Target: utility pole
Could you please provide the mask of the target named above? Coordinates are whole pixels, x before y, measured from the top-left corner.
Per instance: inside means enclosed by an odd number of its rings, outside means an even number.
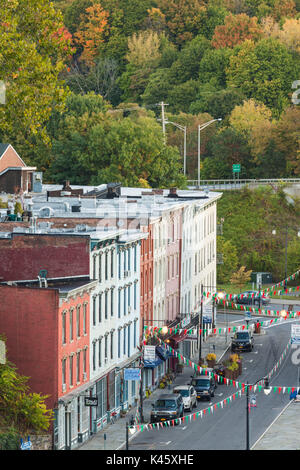
[[[285,242],[285,281],[287,278],[287,255],[288,239],[288,226],[286,225]],[[286,286],[286,280],[285,282],[285,288]]]
[[[161,117],[162,123],[162,128],[163,132],[164,144],[166,144],[166,132],[165,123],[166,125],[165,116],[165,106],[168,106],[168,104],[167,104],[162,101],[163,102],[158,103],[159,106],[161,106],[161,111],[162,119]]]
[[[140,390],[140,415],[141,423],[144,423],[143,408],[143,386],[144,366],[144,334],[145,320],[143,315],[142,320],[142,339],[141,350],[142,354],[141,359],[141,365],[140,363],[141,371]]]
[[[199,363],[200,363],[202,352],[202,328],[203,310],[203,286],[201,283],[201,301],[199,319]]]
[[[247,380],[246,387],[246,450],[250,450],[250,440],[249,423],[249,410],[250,412],[249,405],[249,385]]]

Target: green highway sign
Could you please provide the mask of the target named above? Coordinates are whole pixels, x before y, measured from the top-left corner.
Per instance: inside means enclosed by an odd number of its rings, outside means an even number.
[[[235,173],[237,173],[241,171],[241,165],[239,164],[233,164],[232,167],[232,171]]]

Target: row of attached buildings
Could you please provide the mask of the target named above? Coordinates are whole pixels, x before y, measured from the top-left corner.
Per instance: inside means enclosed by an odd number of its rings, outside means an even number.
[[[119,415],[127,411],[138,402],[140,381],[125,380],[125,368],[142,368],[142,394],[158,386],[160,378],[171,368],[175,367],[174,359],[158,348],[155,361],[143,361],[142,348],[144,326],[191,325],[200,309],[201,286],[212,289],[216,287],[216,262],[217,202],[222,194],[187,191],[124,188],[117,184],[94,187],[70,186],[68,182],[58,186],[44,185],[38,186],[38,191],[20,191],[16,196],[3,191],[0,198],[12,208],[17,199],[22,203],[23,214],[12,214],[12,210],[2,209],[0,221],[0,333],[6,335],[6,358],[17,366],[19,373],[28,377],[31,390],[48,396],[46,406],[54,411],[53,434],[53,448],[59,450],[76,448],[110,421],[112,415]],[[196,343],[180,334],[169,338],[172,346],[189,355],[193,352]],[[15,152],[11,174],[18,163],[18,156]],[[7,147],[11,155],[13,148]]]

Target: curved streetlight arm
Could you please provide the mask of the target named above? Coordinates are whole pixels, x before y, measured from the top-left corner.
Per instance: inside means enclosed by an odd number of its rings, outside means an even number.
[[[198,187],[200,190],[200,131],[204,129],[210,125],[211,124],[217,121],[221,121],[222,119],[223,118],[218,118],[209,121],[201,125],[198,125]]]
[[[253,384],[246,383],[246,450],[250,450],[250,436],[249,415],[249,386],[253,387],[257,384],[263,380],[264,380],[264,386],[265,384],[264,391],[264,392],[267,396],[271,390],[269,386],[269,379],[266,375],[258,380]]]
[[[176,127],[183,131],[184,133],[184,168],[184,176],[186,173],[186,133],[187,127],[185,126],[181,126],[180,124],[172,122],[172,121],[165,120],[165,124],[172,124]]]

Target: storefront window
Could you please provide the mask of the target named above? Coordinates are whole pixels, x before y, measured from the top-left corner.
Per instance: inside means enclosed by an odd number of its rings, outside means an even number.
[[[107,409],[107,402],[106,383],[106,377],[103,378],[96,383],[96,394],[98,398],[98,405],[96,409],[96,415],[97,419],[99,419],[103,417],[106,413]]]
[[[119,373],[116,377],[115,397],[116,403],[116,408],[120,406],[121,402],[121,377]]]

